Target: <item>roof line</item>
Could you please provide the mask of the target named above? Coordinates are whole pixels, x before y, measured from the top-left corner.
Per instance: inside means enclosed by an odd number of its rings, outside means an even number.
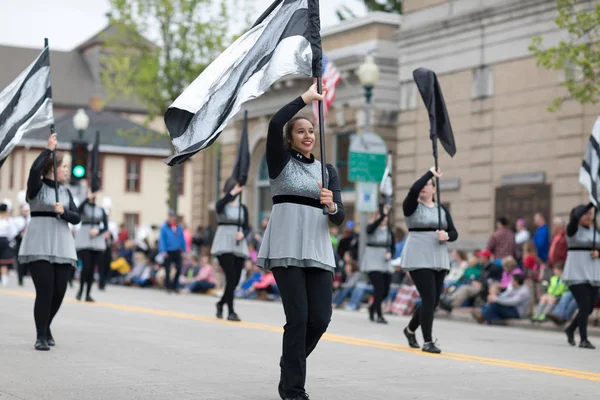
[[[125,155],[135,155],[161,157],[167,157],[171,155],[171,151],[168,149],[161,149],[129,146],[107,145],[100,144],[99,149],[100,153],[105,153]],[[48,141],[32,139],[22,139],[16,147],[33,148],[45,148]],[[58,150],[71,150],[72,146],[71,142],[61,142],[58,146]],[[89,142],[90,150],[94,143]]]
[[[322,30],[321,37],[323,38],[358,28],[367,25],[379,23],[383,24],[394,25],[399,28],[402,20],[402,15],[391,13],[378,11],[376,12],[371,12],[363,17],[359,17],[342,22],[338,24]]]

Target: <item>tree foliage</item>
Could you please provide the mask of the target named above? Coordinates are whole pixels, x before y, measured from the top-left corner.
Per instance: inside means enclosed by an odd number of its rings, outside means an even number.
[[[235,24],[242,8],[249,14],[248,7],[240,7],[238,0],[110,0],[111,10],[109,15],[111,28],[103,38],[104,46],[101,58],[103,83],[108,99],[132,98],[146,108],[148,123],[163,116],[170,105],[183,91],[234,39],[235,34],[230,27]],[[177,167],[173,167],[170,182],[169,207],[177,209],[177,193],[175,189],[179,174]],[[124,132],[136,139],[135,144],[140,145],[157,137],[140,137],[139,132]]]
[[[537,57],[537,65],[549,70],[562,71],[565,78],[561,85],[567,89],[569,97],[556,97],[548,107],[551,112],[559,109],[564,101],[568,99],[574,99],[582,104],[590,103],[595,104],[600,100],[599,84],[600,70],[600,3],[591,9],[584,7],[588,4],[577,0],[556,0],[558,15],[555,20],[557,26],[568,33],[569,38],[561,41],[555,46],[544,48],[543,37],[533,37],[529,50]]]

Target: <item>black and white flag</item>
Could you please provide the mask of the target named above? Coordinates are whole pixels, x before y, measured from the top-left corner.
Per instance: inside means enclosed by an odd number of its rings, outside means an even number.
[[[182,94],[171,104],[165,115],[165,123],[176,151],[174,155],[164,161],[171,166],[179,164],[213,143],[245,102],[259,97],[273,84],[282,77],[294,74],[318,77],[322,74],[321,67],[322,52],[320,33],[319,0],[276,0],[257,21],[252,28],[230,46],[200,74]]]
[[[29,131],[49,126],[53,123],[53,115],[51,91],[49,47],[45,47],[37,59],[0,93],[0,167],[25,134]]]
[[[584,154],[584,158],[580,170],[579,182],[587,189],[590,195],[590,200],[597,208],[599,205],[599,195],[598,191],[600,183],[600,118],[598,118],[595,123],[587,146]]]
[[[380,191],[382,198],[380,203],[386,204],[391,207],[392,203],[393,197],[392,172],[392,153],[388,151],[386,167],[380,185]]]

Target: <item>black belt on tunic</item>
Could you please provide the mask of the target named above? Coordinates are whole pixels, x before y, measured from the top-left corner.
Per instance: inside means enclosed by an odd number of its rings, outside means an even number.
[[[388,244],[368,244],[365,246],[369,247],[382,248],[388,248],[392,247]]]
[[[218,226],[230,226],[243,227],[243,225],[239,225],[238,223],[230,222],[232,223],[225,222],[223,223],[218,223],[217,227]]]
[[[435,232],[439,229],[437,228],[408,228],[409,232]]]
[[[593,251],[594,249],[590,247],[568,247],[568,251]]]
[[[316,199],[303,196],[293,195],[278,195],[272,197],[273,204],[292,203],[302,205],[310,206],[316,208],[322,209],[323,205],[321,204],[319,199]]]
[[[52,217],[56,218],[57,215],[59,215],[55,212],[43,212],[37,211],[39,212],[31,212],[30,215],[32,217]]]
[[[101,223],[99,222],[85,221],[80,223],[83,225],[98,225]]]

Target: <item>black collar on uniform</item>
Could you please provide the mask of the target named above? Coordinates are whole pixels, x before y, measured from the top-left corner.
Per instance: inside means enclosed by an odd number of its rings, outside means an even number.
[[[313,154],[311,152],[310,158],[308,158],[303,155],[295,150],[291,149],[289,152],[292,157],[297,160],[304,163],[309,164],[314,163],[315,158]]]
[[[43,178],[42,180],[44,184],[45,184],[53,188],[55,187],[55,181],[53,179]],[[57,185],[60,186],[60,183]]]

